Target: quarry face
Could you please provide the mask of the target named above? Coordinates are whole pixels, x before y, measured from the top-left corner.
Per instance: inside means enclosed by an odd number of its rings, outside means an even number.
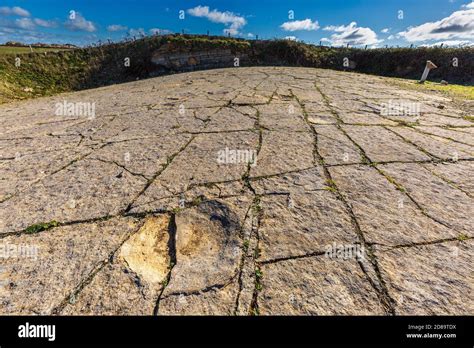
[[[192,72],[84,91],[0,105],[0,314],[117,315],[158,315],[191,314],[234,315],[305,314],[328,315],[456,315],[473,313],[474,204],[474,150],[472,113],[447,97],[401,88],[387,78],[308,68],[254,67]],[[57,112],[57,105],[71,106],[71,112]]]

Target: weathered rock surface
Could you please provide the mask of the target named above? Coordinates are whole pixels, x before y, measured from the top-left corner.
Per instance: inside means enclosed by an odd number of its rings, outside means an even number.
[[[377,257],[381,267],[382,275],[387,281],[389,294],[396,302],[395,308],[397,313],[403,315],[471,315],[474,310],[474,299],[472,295],[474,290],[474,272],[472,272],[473,240],[463,242],[451,242],[407,248],[400,248],[378,253]]]
[[[270,264],[262,266],[263,280],[263,288],[258,298],[259,309],[261,314],[281,315],[283,314],[298,315],[379,315],[385,313],[376,295],[356,261],[331,260],[323,256],[284,261],[274,264]]]
[[[467,234],[473,237],[474,231],[474,198],[470,197],[464,192],[451,185],[440,177],[434,175],[426,170],[421,170],[422,166],[416,163],[408,164],[390,164],[382,166],[384,171],[388,173],[394,180],[404,187],[412,199],[432,218],[461,233]]]
[[[307,68],[256,67],[215,70],[175,75],[27,101],[0,105],[0,314],[121,315],[163,315],[184,314],[239,315],[470,314],[474,313],[472,294],[474,213],[473,134],[472,110],[461,109],[456,102],[438,95],[402,89],[386,78]],[[229,51],[217,56],[180,52],[164,61],[158,52],[155,60],[169,70],[176,66],[192,69],[230,60]],[[60,116],[55,113],[55,103],[95,103],[95,115]],[[398,115],[400,103],[419,107],[419,115]]]
[[[203,69],[222,68],[232,66],[236,57],[240,59],[247,57],[247,54],[239,54],[229,49],[196,50],[182,51],[174,49],[171,44],[165,44],[157,50],[154,53],[151,59],[152,62],[166,71],[168,70],[184,72],[187,71],[192,71],[196,69]]]
[[[70,301],[74,301],[75,294],[97,270],[101,268],[121,245],[126,238],[139,227],[139,221],[133,218],[117,218],[102,222],[77,224],[61,227],[35,234],[12,235],[2,239],[0,243],[4,248],[21,248],[25,252],[16,254],[4,259],[0,258],[0,266],[6,280],[1,293],[2,314],[51,314]]]
[[[196,207],[178,213],[175,219],[176,229],[175,234],[176,242],[175,246],[176,258],[176,264],[171,273],[171,280],[165,291],[165,296],[169,293],[183,293],[198,292],[207,288],[226,284],[236,275],[242,251],[240,237],[240,219],[225,203],[215,200],[203,202]]]
[[[351,223],[350,217],[341,201],[337,200],[331,192],[321,190],[316,192],[295,194],[288,196],[283,195],[263,197],[261,202],[262,214],[259,232],[260,238],[261,260],[265,261],[275,259],[287,258],[325,251],[328,246],[335,242],[340,242],[350,244],[359,241]]]
[[[460,233],[437,222],[423,214],[420,210],[408,197],[385,178],[374,167],[357,165],[358,166],[347,166],[333,167],[329,169],[338,187],[351,205],[354,213],[361,229],[364,233],[367,242],[385,245],[395,245],[425,242],[456,237]],[[380,166],[384,171],[387,166]]]
[[[162,216],[158,217],[151,217],[147,219],[141,229],[127,240],[121,248],[119,256],[128,266],[135,273],[146,282],[152,284],[157,284],[161,283],[165,280],[170,267],[171,259],[169,254],[170,234],[170,220],[168,216]]]

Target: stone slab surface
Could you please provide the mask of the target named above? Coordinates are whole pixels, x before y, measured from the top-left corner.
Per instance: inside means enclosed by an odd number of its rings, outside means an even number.
[[[340,315],[474,314],[472,291],[473,284],[474,176],[474,128],[471,110],[440,94],[403,89],[388,78],[309,68],[245,67],[173,75],[113,86],[0,105],[0,314],[117,315]],[[55,104],[60,103],[95,103],[95,115],[57,116]],[[417,115],[403,115],[401,105],[416,106]]]
[[[471,240],[464,242],[452,242],[421,246],[410,248],[400,248],[378,253],[377,257],[380,263],[383,277],[387,280],[389,294],[396,301],[395,309],[398,314],[403,315],[471,315],[474,310],[474,273],[472,272],[473,242]]]

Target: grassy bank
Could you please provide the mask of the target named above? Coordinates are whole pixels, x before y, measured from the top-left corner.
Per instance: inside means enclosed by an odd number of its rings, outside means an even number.
[[[401,87],[421,91],[433,91],[438,92],[456,99],[465,100],[474,100],[474,88],[473,86],[453,84],[448,85],[444,85],[437,83],[428,81],[423,84],[417,83],[419,82],[415,80],[403,79],[395,79],[391,81],[397,85]]]
[[[34,53],[55,52],[59,52],[65,50],[65,49],[56,48],[42,47],[32,47],[31,49],[28,47],[3,46],[2,46],[0,46],[0,55],[5,55],[5,54],[9,55],[14,54],[14,55],[23,54]]]

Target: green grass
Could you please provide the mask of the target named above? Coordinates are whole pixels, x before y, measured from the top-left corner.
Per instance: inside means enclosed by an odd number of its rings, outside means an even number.
[[[456,84],[444,85],[438,84],[431,82],[427,82],[422,86],[431,90],[436,90],[444,92],[450,95],[457,96],[467,99],[474,100],[474,86],[454,85]]]
[[[28,233],[32,233],[30,234],[41,232],[56,227],[60,225],[57,221],[51,221],[51,222],[35,224],[30,226],[26,228],[25,232]]]
[[[0,55],[11,54],[21,54],[36,53],[53,52],[57,52],[66,50],[68,49],[50,48],[39,47],[37,48],[33,47],[32,50],[28,47],[5,46],[0,46]]]
[[[402,87],[422,91],[438,91],[446,95],[450,96],[454,98],[468,100],[474,100],[474,86],[453,84],[444,85],[435,82],[427,81],[423,84],[417,83],[419,82],[415,80],[399,79],[392,79],[396,84]]]
[[[332,180],[331,179],[327,179],[325,183],[325,185],[323,189],[327,191],[333,192],[334,193],[338,193],[336,183]]]

